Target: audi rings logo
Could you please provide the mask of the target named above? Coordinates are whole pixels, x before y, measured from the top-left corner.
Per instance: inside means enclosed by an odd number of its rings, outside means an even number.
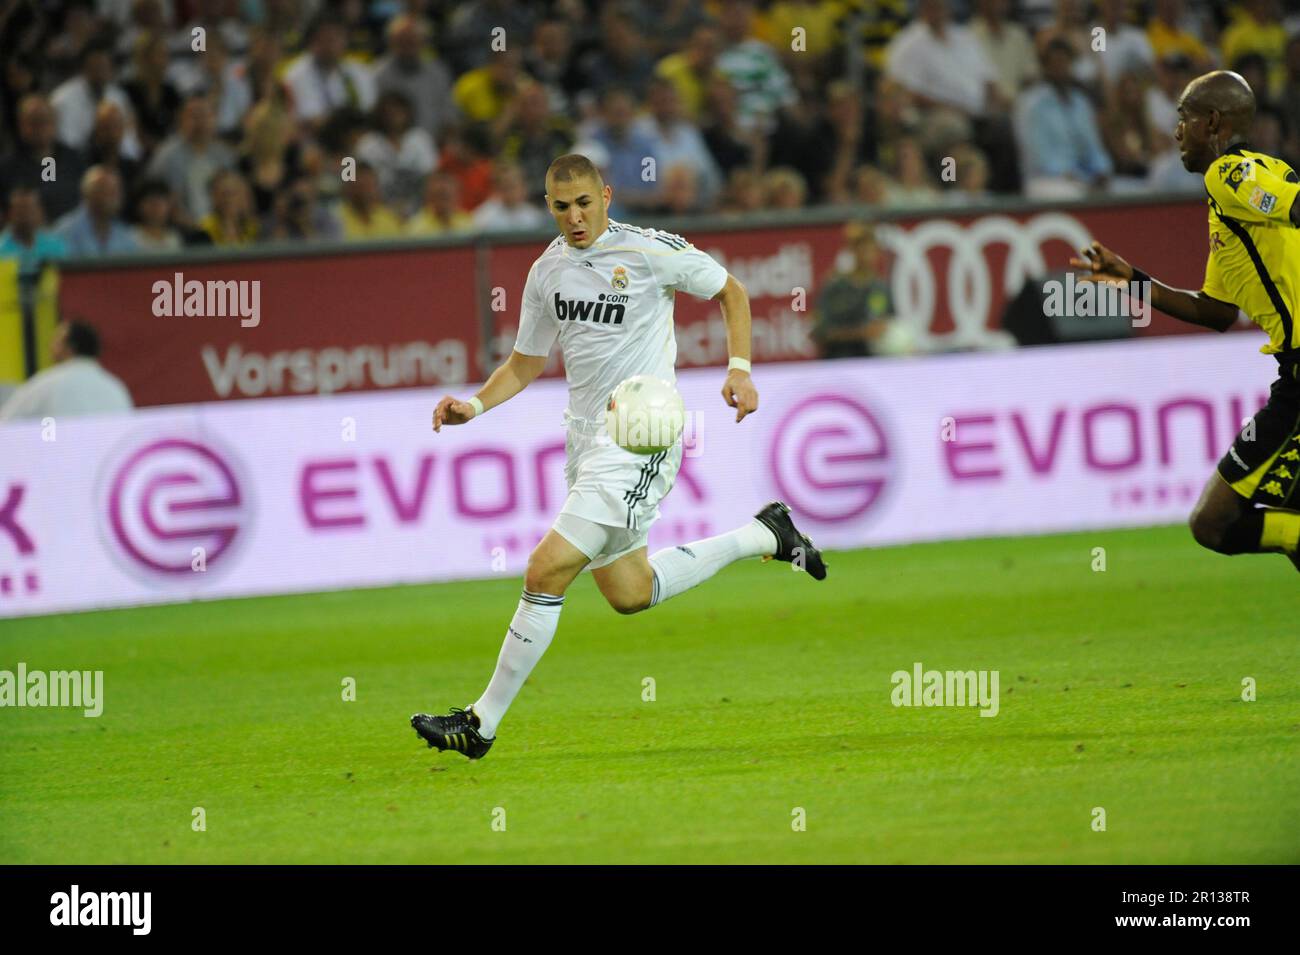
[[[860,516],[879,501],[894,473],[891,444],[883,425],[867,407],[841,394],[824,394],[810,397],[793,408],[777,427],[771,446],[770,468],[781,496],[802,514],[823,522],[842,521]]]
[[[929,336],[935,318],[939,285],[928,253],[939,248],[951,251],[945,282],[948,310],[954,324],[953,343],[977,345],[994,334],[987,327],[993,306],[994,282],[988,248],[1004,244],[1008,250],[1001,280],[1003,296],[1010,298],[1019,293],[1028,279],[1040,279],[1050,271],[1043,257],[1043,245],[1059,240],[1074,251],[1093,241],[1087,227],[1072,215],[1056,212],[1037,214],[1022,222],[1005,215],[985,215],[966,225],[943,219],[927,220],[910,229],[882,226],[879,232],[882,242],[895,256],[890,283],[897,316],[919,337]]]
[[[135,448],[109,470],[103,499],[111,542],[115,550],[137,569],[170,578],[193,573],[200,553],[205,572],[220,564],[240,538],[252,513],[229,454],[220,453],[207,442],[168,436]]]

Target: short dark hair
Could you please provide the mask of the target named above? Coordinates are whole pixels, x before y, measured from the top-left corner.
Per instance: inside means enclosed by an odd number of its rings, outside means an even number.
[[[567,182],[577,179],[590,178],[603,188],[604,184],[601,174],[595,164],[585,155],[573,153],[563,155],[553,160],[546,173],[548,181]]]
[[[94,358],[100,354],[101,347],[100,336],[94,327],[83,320],[77,319],[67,322],[67,333],[66,338],[67,346],[75,355]]]

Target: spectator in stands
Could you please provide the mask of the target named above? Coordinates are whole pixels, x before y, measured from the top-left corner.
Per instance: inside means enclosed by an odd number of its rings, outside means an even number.
[[[880,275],[880,251],[873,227],[866,222],[849,222],[844,229],[845,247],[851,258],[851,267],[829,277],[823,284],[818,297],[812,335],[822,358],[864,357],[873,354],[873,346],[879,339],[893,317],[894,311],[889,284],[886,277]]]
[[[481,133],[474,129],[464,129],[453,126],[444,131],[442,149],[439,155],[438,169],[447,171],[458,180],[460,208],[465,211],[471,211],[485,200],[492,190],[492,163],[486,156],[487,150]]]
[[[474,226],[483,232],[539,229],[550,221],[543,207],[530,199],[520,168],[506,163],[499,163],[494,172],[494,187],[492,195],[474,211]]]
[[[1255,94],[1257,110],[1271,108],[1274,102],[1269,90],[1269,65],[1265,58],[1258,53],[1250,52],[1242,55],[1230,62],[1230,69],[1242,76]]]
[[[27,185],[17,185],[10,190],[7,199],[6,228],[0,234],[0,258],[19,260],[19,277],[30,278],[38,275],[46,263],[60,259],[66,255],[66,246],[58,235],[44,227],[45,221],[38,189]]]
[[[580,59],[579,68],[584,81],[585,90],[598,96],[607,89],[616,86],[630,90],[639,101],[646,96],[649,82],[654,72],[654,60],[648,52],[636,24],[636,11],[632,5],[618,2],[604,5],[600,14],[601,34],[601,46]]]
[[[1145,31],[1128,22],[1128,0],[1098,0],[1101,27],[1104,31],[1105,48],[1095,54],[1101,80],[1103,97],[1109,93],[1109,87],[1118,82],[1119,77],[1132,72],[1149,73],[1154,70],[1156,59]]]
[[[415,125],[436,139],[441,128],[457,120],[457,111],[451,94],[452,79],[446,65],[426,49],[428,31],[424,22],[408,14],[400,14],[389,21],[387,28],[388,55],[379,61],[375,70],[375,84],[379,94],[394,92],[403,94],[412,105]]]
[[[1184,0],[1155,0],[1150,20],[1147,27],[1147,38],[1157,62],[1174,55],[1180,55],[1190,60],[1198,74],[1210,70],[1213,65],[1213,59],[1207,47],[1196,35],[1184,28]]]
[[[976,6],[977,12],[970,22],[971,33],[982,48],[986,59],[993,66],[995,82],[1004,101],[1008,103],[1013,102],[1022,89],[1038,80],[1037,58],[1032,38],[1023,26],[1008,19],[1009,0],[977,0]]]
[[[1113,170],[1113,164],[1102,143],[1093,108],[1087,96],[1073,81],[1074,49],[1067,40],[1055,38],[1050,40],[1043,54],[1043,81],[1023,93],[1017,105],[1016,129],[1026,181],[1026,194],[1032,198],[1055,199],[1080,198],[1090,191],[1104,187]]]
[[[242,76],[247,80],[251,100],[255,102],[265,98],[273,87],[280,85],[279,66],[284,56],[284,42],[281,35],[269,26],[270,16],[267,24],[251,33],[248,56],[239,65]]]
[[[766,151],[766,143],[760,135],[743,132],[739,127],[737,107],[738,94],[726,77],[716,74],[709,84],[706,93],[703,137],[713,159],[724,178],[728,180],[737,169],[761,167]]]
[[[50,219],[56,220],[76,207],[80,199],[79,184],[86,167],[83,155],[57,141],[54,114],[49,102],[43,95],[29,94],[20,101],[18,109],[18,146],[0,160],[0,183],[31,185],[40,189],[43,204]]]
[[[707,15],[696,0],[668,0],[655,4],[655,17],[646,38],[652,55],[660,59],[688,46],[698,27],[708,21]]]
[[[1300,32],[1289,40],[1286,50],[1285,67],[1285,80],[1278,100],[1283,116],[1284,152],[1288,162],[1295,168],[1300,165]]]
[[[530,197],[540,202],[545,191],[545,173],[554,157],[570,152],[573,142],[572,128],[566,117],[552,114],[552,102],[541,82],[532,82],[521,91],[510,108],[510,123],[506,130],[499,154],[501,159],[521,168]]]
[[[458,78],[453,87],[453,99],[461,114],[472,123],[490,124],[498,119],[510,101],[516,96],[525,79],[520,68],[521,55],[516,47],[509,46],[505,49],[492,53],[486,65],[467,72]]]
[[[761,176],[751,168],[741,166],[734,169],[729,176],[720,211],[726,216],[743,216],[763,211],[765,199]]]
[[[803,208],[808,192],[806,181],[798,171],[787,167],[779,167],[769,171],[763,178],[763,205],[764,209],[790,210]]]
[[[133,131],[134,119],[130,100],[124,89],[113,80],[113,64],[110,48],[100,42],[86,47],[81,57],[81,71],[57,87],[51,95],[50,102],[57,117],[58,138],[64,145],[77,150],[85,150],[94,126],[96,111],[101,101],[108,100],[119,106],[127,120],[126,151],[131,158],[141,156],[141,146]]]
[[[459,182],[455,176],[443,170],[435,170],[426,181],[423,206],[406,224],[406,230],[410,235],[421,236],[443,235],[447,233],[471,231],[474,227],[474,218],[459,207]]]
[[[271,213],[275,198],[287,183],[301,174],[301,151],[295,139],[295,129],[291,118],[280,97],[274,95],[258,102],[245,117],[243,142],[240,147],[239,170],[251,188],[254,210],[259,217],[265,217]]]
[[[891,204],[892,185],[883,171],[870,164],[857,167],[851,178],[851,201],[861,204],[873,206],[886,206]]]
[[[170,225],[175,203],[170,190],[162,180],[153,179],[142,182],[136,193],[134,208],[137,224],[133,230],[134,241],[141,252],[172,252],[182,248],[182,240],[179,232]]]
[[[87,50],[101,40],[99,26],[91,3],[83,1],[69,4],[64,12],[61,32],[51,36],[43,51],[45,62],[52,77],[65,77],[76,72],[83,63]]]
[[[1131,71],[1120,75],[1110,87],[1106,108],[1102,113],[1101,127],[1102,139],[1113,162],[1117,187],[1122,179],[1132,180],[1131,187],[1144,186],[1151,160],[1163,150],[1169,141],[1167,136],[1158,136],[1148,117],[1146,92],[1141,72]]]
[[[738,95],[738,125],[743,130],[770,134],[775,128],[779,111],[793,107],[797,100],[795,89],[788,74],[773,48],[752,36],[754,8],[752,0],[723,0],[720,4],[720,23],[724,48],[718,57],[717,68],[736,88]]]
[[[375,169],[385,203],[402,215],[408,214],[418,205],[421,188],[425,178],[437,165],[437,153],[433,138],[427,130],[414,124],[414,114],[406,94],[390,89],[380,96],[370,121],[372,129],[361,137],[357,145],[357,155]]]
[[[275,197],[269,224],[266,231],[267,237],[273,241],[334,241],[342,238],[342,227],[337,217],[320,203],[317,189],[311,177],[304,175],[294,180],[287,190],[281,190]]]
[[[197,94],[206,95],[212,105],[215,117],[215,127],[219,135],[233,139],[240,135],[245,117],[255,101],[253,84],[250,78],[250,64],[231,60],[224,39],[217,33],[207,37],[207,51],[201,56],[191,57],[181,63],[177,84],[184,99]],[[258,44],[263,42],[255,38],[253,50],[265,49]],[[258,99],[266,99],[265,90]]]
[[[905,89],[918,113],[917,135],[922,137],[922,149],[934,155],[947,155],[955,143],[974,141],[989,154],[994,172],[994,189],[1012,192],[1020,183],[1008,115],[1010,104],[1001,94],[993,64],[968,28],[950,22],[948,0],[920,0],[917,21],[897,34],[891,44],[887,60],[887,76]]]
[[[933,177],[929,171],[922,145],[915,137],[908,136],[898,140],[896,152],[895,179],[889,195],[889,204],[898,207],[918,207],[935,205],[941,201],[942,195],[935,186]]]
[[[658,202],[650,211],[657,215],[670,216],[687,215],[699,211],[702,205],[696,170],[691,165],[677,164],[664,167]]]
[[[955,124],[961,129],[960,138],[969,138],[971,120],[984,114],[998,104],[997,74],[983,48],[967,28],[950,22],[947,0],[920,0],[917,20],[896,35],[888,52],[887,75],[907,91],[926,115],[923,125],[931,127],[938,123]]]
[[[457,5],[449,19],[449,41],[447,48],[456,74],[461,74],[482,66],[487,62],[491,52],[491,42],[496,35],[504,36],[507,48],[523,45],[532,34],[535,17],[529,5],[506,0],[471,0]]]
[[[365,65],[344,58],[348,36],[344,22],[331,14],[324,14],[315,21],[309,33],[308,50],[292,61],[285,71],[283,78],[291,93],[291,101],[296,117],[313,127],[318,127],[332,110],[345,105],[366,113],[373,108],[375,97],[373,78]]]
[[[170,134],[182,102],[180,95],[167,76],[170,59],[166,40],[161,33],[140,34],[133,53],[134,75],[123,87],[138,119],[137,128],[143,152],[147,153]]]
[[[356,167],[355,179],[344,183],[341,213],[344,238],[352,241],[397,238],[402,234],[402,223],[400,218],[383,203],[377,173],[368,163],[359,162]]]
[[[0,408],[0,422],[29,419],[58,418],[129,411],[133,406],[129,392],[122,381],[99,365],[100,339],[94,328],[81,320],[62,323],[56,332],[52,347],[53,366],[38,373],[19,387]]]
[[[1177,104],[1182,92],[1196,74],[1191,59],[1180,53],[1171,53],[1162,58],[1157,62],[1156,82],[1146,88],[1144,96],[1147,118],[1155,137],[1163,141],[1158,151],[1173,149],[1174,145],[1173,135],[1178,122]]]
[[[33,55],[13,55],[0,64],[0,156],[7,155],[18,147],[20,141],[17,134],[19,127],[19,105],[26,96],[39,93],[41,68],[39,60]]]
[[[88,147],[87,160],[90,165],[101,165],[116,171],[125,185],[135,181],[141,166],[139,162],[125,155],[124,141],[126,130],[126,121],[123,112],[116,103],[106,100],[101,102],[96,112],[95,124]]]
[[[596,165],[602,167],[606,183],[612,186],[625,209],[631,212],[648,208],[657,201],[657,169],[650,179],[650,167],[646,160],[652,156],[653,142],[635,126],[635,101],[631,91],[618,87],[608,87],[602,98],[601,117],[580,131],[575,150],[587,155],[586,141],[591,141],[602,151],[605,161]]]
[[[897,34],[907,25],[912,13],[912,0],[842,0],[841,7],[844,12],[839,24],[842,35],[851,35],[851,29],[858,34],[854,38],[861,47],[865,64],[873,75],[878,75],[885,70],[888,48]]]
[[[105,9],[108,4],[100,3],[100,12],[114,17],[116,32],[115,56],[120,62],[129,59],[137,49],[140,38],[148,34],[157,34],[165,37],[170,27],[170,4],[165,8],[161,0],[132,0],[131,4],[119,4],[115,16],[111,8]]]
[[[1056,0],[1055,15],[1050,24],[1041,28],[1036,37],[1036,44],[1040,61],[1049,42],[1054,39],[1065,39],[1078,54],[1086,51],[1089,55],[1077,55],[1074,67],[1074,78],[1090,94],[1101,97],[1101,72],[1098,57],[1092,54],[1095,25],[1089,17],[1089,0]]]
[[[989,191],[990,172],[987,160],[979,149],[972,144],[958,144],[953,151],[956,188],[948,193],[949,197],[957,201],[974,205],[986,204],[994,198]]]
[[[654,157],[659,171],[665,171],[675,166],[684,166],[693,170],[693,183],[696,205],[688,211],[697,211],[712,204],[721,190],[723,183],[722,175],[697,127],[683,117],[677,89],[672,82],[657,76],[650,82],[646,113],[635,124],[637,131],[651,141],[650,155]],[[679,182],[677,196],[679,202],[683,194]]]
[[[124,254],[136,251],[136,244],[130,228],[118,218],[122,203],[122,184],[118,174],[104,167],[94,166],[87,170],[81,181],[82,204],[55,223],[55,229],[66,246],[69,257],[91,257]]]
[[[1270,93],[1282,85],[1284,56],[1287,39],[1286,32],[1281,22],[1279,9],[1275,0],[1243,0],[1232,23],[1224,30],[1220,38],[1223,62],[1231,64],[1248,54],[1257,54],[1263,58],[1267,71],[1267,88]]]
[[[260,235],[260,225],[254,208],[250,189],[246,180],[236,170],[221,170],[214,175],[210,184],[210,212],[199,221],[198,227],[209,236],[213,244],[219,246],[243,246],[253,243]]]
[[[217,172],[234,168],[238,159],[234,151],[215,137],[215,122],[210,100],[205,95],[193,95],[186,102],[181,112],[178,132],[169,137],[156,151],[148,167],[148,175],[163,180],[178,198],[180,220],[186,223],[196,223],[210,212],[209,184]]]
[[[655,74],[672,82],[677,90],[685,117],[694,122],[700,122],[706,114],[706,96],[717,78],[727,79],[716,69],[721,40],[717,24],[706,21],[695,26],[684,49],[665,56],[656,65]]]
[[[865,134],[866,118],[860,94],[849,83],[837,80],[827,84],[825,91],[826,110],[819,124],[819,138],[827,145],[830,162],[829,170],[819,195],[821,199],[836,202],[844,201],[853,169],[870,159],[870,145]]]
[[[547,93],[551,112],[565,114],[570,112],[576,97],[583,87],[583,78],[574,61],[572,38],[569,23],[558,17],[551,17],[538,23],[530,45],[524,56],[524,69]]]

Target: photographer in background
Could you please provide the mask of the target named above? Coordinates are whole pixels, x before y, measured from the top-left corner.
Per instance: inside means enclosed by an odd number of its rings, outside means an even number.
[[[847,271],[836,273],[825,282],[817,302],[817,314],[812,333],[822,358],[862,357],[882,353],[881,342],[891,324],[893,305],[887,276],[879,275],[880,251],[872,225],[864,222],[849,222],[844,229],[845,246],[852,256],[852,267]]]
[[[129,411],[133,406],[129,392],[121,380],[102,368],[97,359],[100,352],[100,339],[95,329],[87,323],[73,320],[60,325],[51,349],[56,364],[38,373],[18,388],[0,408],[0,422],[24,419],[54,418]]]

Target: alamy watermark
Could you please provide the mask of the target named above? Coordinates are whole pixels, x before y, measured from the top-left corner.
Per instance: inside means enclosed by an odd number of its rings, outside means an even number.
[[[1073,272],[1067,272],[1064,279],[1050,279],[1043,283],[1043,311],[1047,317],[1130,317],[1134,328],[1146,328],[1151,322],[1151,282],[1146,280],[1121,283],[1076,280]]]
[[[0,707],[81,707],[86,718],[98,718],[103,712],[103,671],[28,671],[25,662],[19,662],[16,671],[0,670]]]
[[[257,327],[260,323],[261,280],[186,280],[182,272],[175,272],[171,282],[160,279],[152,284],[153,295],[152,312],[156,317],[200,317],[211,318],[240,317],[241,327]]]
[[[891,701],[895,707],[923,706],[928,707],[979,706],[981,717],[995,717],[999,711],[999,690],[1000,674],[998,670],[962,671],[924,670],[922,662],[915,662],[912,671],[898,670],[891,675],[892,690]]]

